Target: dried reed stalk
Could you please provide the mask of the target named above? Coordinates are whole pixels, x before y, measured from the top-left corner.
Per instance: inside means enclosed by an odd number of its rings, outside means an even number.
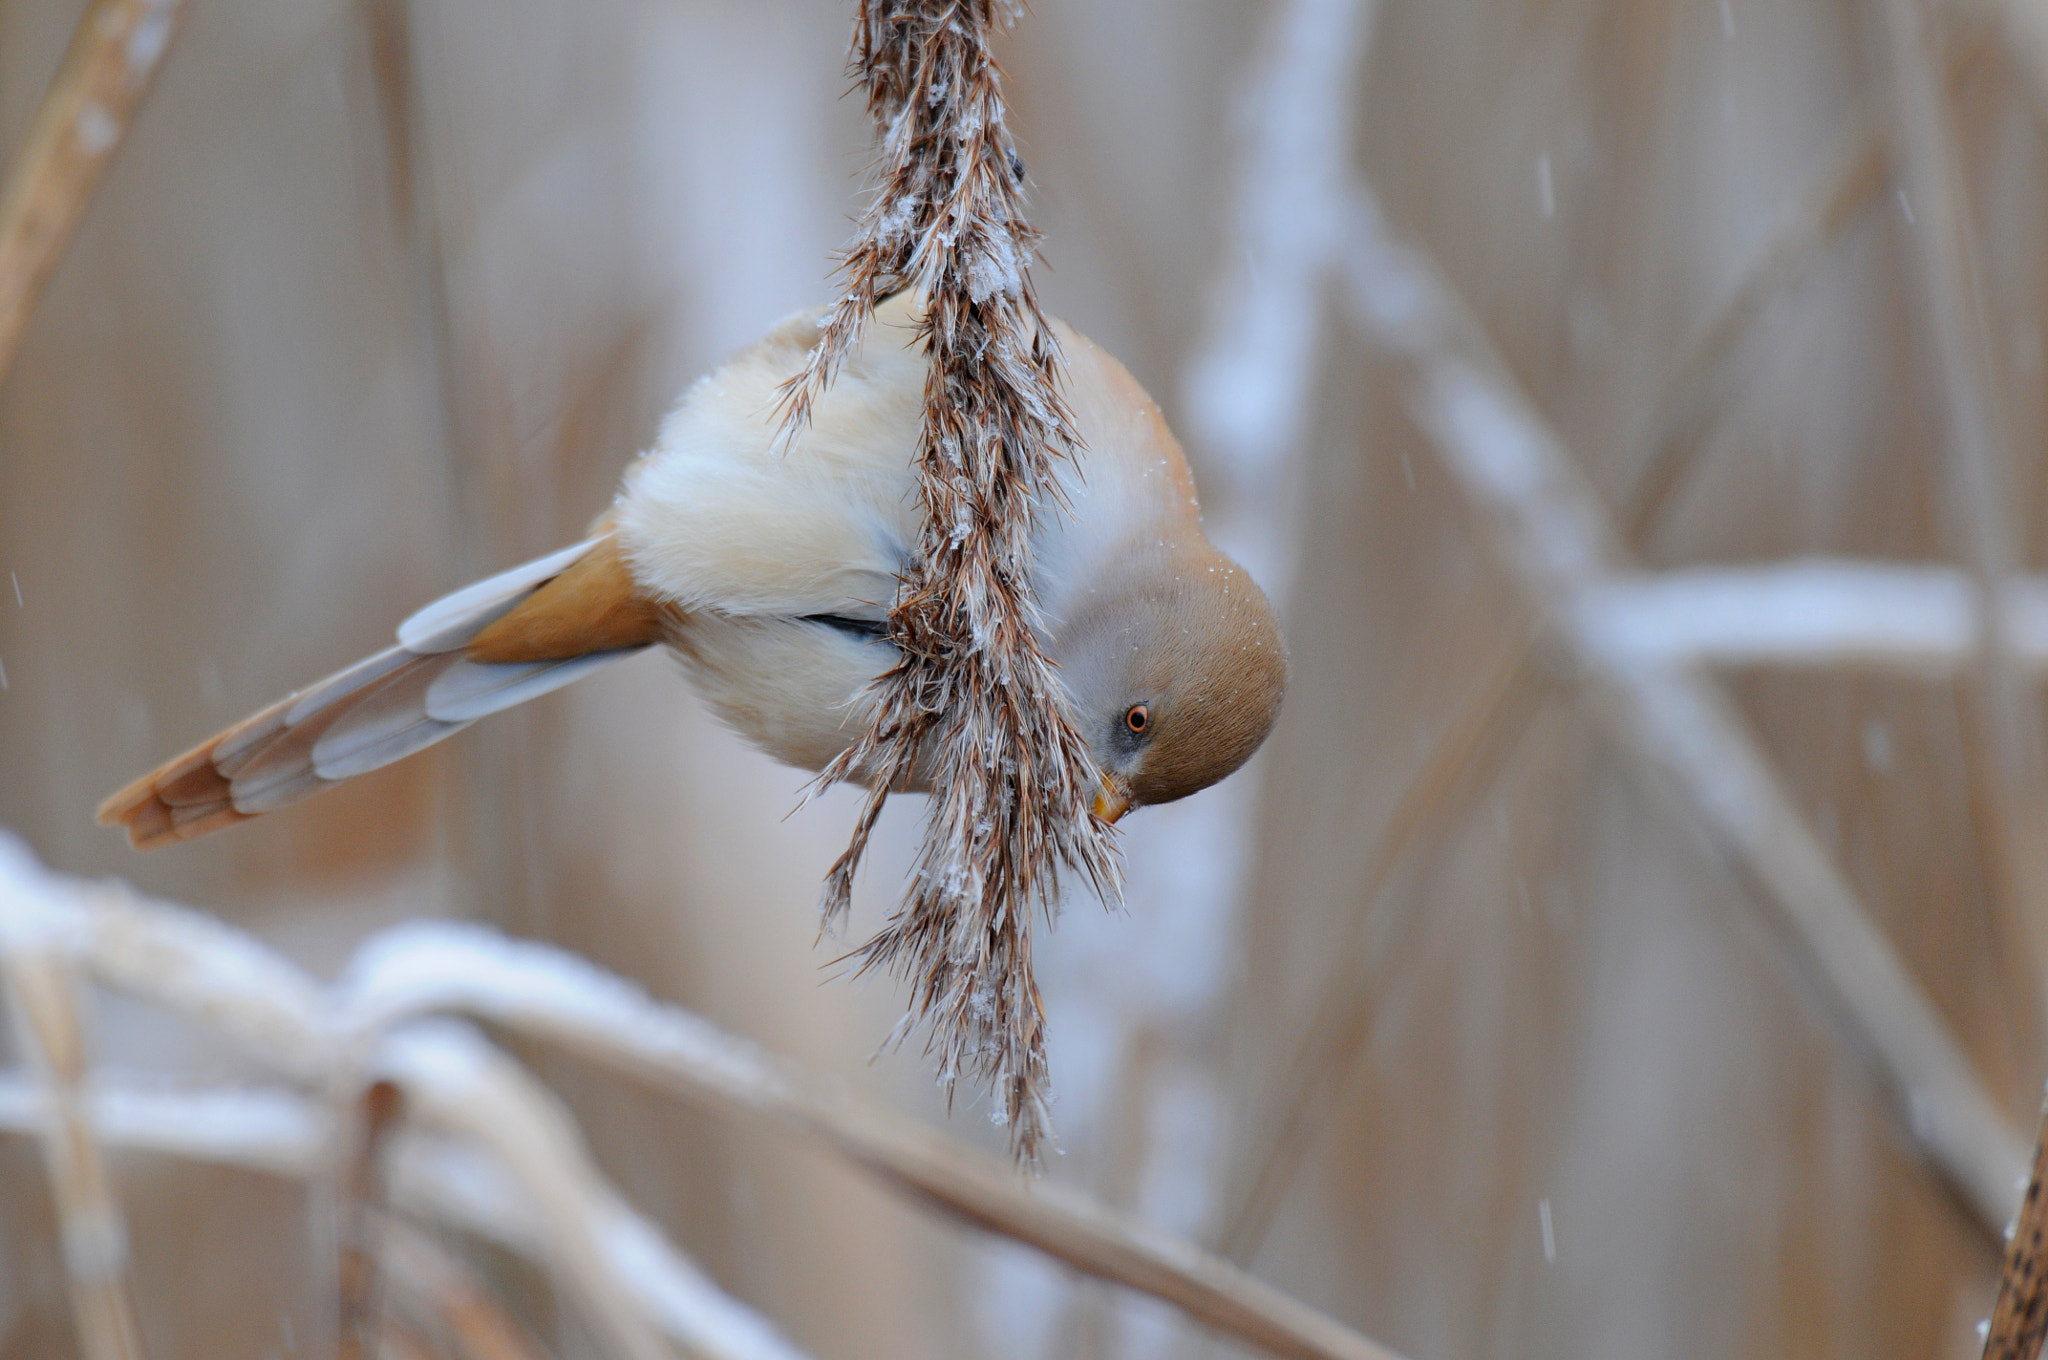
[[[2038,1360],[2048,1331],[2048,1195],[2044,1195],[2044,1178],[2048,1178],[2048,1101],[2044,1101],[2031,1171],[2017,1215],[2009,1227],[1996,1302],[1985,1336],[1983,1360]]]
[[[1693,332],[1663,384],[1640,443],[1643,471],[1623,521],[1629,542],[1640,546],[1678,488],[1691,453],[1704,436],[1729,382],[1732,361],[1765,305],[1789,288],[1839,240],[1846,226],[1871,205],[1889,182],[1887,148],[1877,127],[1859,124],[1841,135],[1825,164]],[[1941,79],[1952,91],[1992,48],[1992,32],[1982,25],[1959,41],[1947,58]]]
[[[386,1194],[385,1157],[387,1146],[401,1118],[403,1099],[399,1087],[388,1081],[374,1080],[363,1086],[356,1098],[342,1103],[346,1115],[339,1123],[342,1136],[349,1141],[338,1158],[340,1173],[336,1187],[337,1289],[337,1352],[342,1360],[374,1360],[379,1354],[379,1289]]]
[[[1213,1329],[1275,1355],[1315,1360],[1398,1360],[1392,1352],[1194,1246],[1116,1214],[1057,1184],[1020,1185],[1010,1168],[962,1147],[920,1123],[821,1088],[790,1067],[680,1009],[654,1003],[631,985],[561,951],[472,928],[422,923],[389,931],[365,943],[335,996],[245,934],[181,908],[143,901],[116,885],[62,885],[52,904],[69,922],[79,960],[105,984],[193,1017],[267,1063],[314,1085],[351,1050],[422,1015],[469,1013],[552,1043],[716,1110],[790,1128],[871,1172],[891,1188],[976,1226],[1034,1247],[1088,1274],[1159,1298]],[[394,1191],[449,1196],[473,1174],[414,1180],[420,1162],[395,1159]],[[443,1198],[444,1211],[491,1220],[494,1206]],[[406,1085],[412,1108],[430,1117],[419,1094],[435,1083],[387,1071]],[[617,1229],[604,1243],[636,1264],[648,1255],[644,1245],[622,1248]],[[463,1127],[464,1110],[450,1107],[447,1126],[479,1140],[492,1130]]]
[[[1709,430],[1730,383],[1733,358],[1767,304],[1788,289],[1838,238],[1844,227],[1872,202],[1886,182],[1884,148],[1870,127],[1859,126],[1840,139],[1824,168],[1817,174],[1683,346],[1650,411],[1645,435],[1638,440],[1640,465],[1631,513],[1623,519],[1629,541],[1640,546],[1682,483],[1683,471],[1694,465],[1691,455]]]
[[[1248,1133],[1215,1240],[1224,1255],[1243,1262],[1257,1249],[1307,1144],[1316,1112],[1368,1034],[1376,988],[1360,983],[1411,916],[1389,902],[1388,877],[1424,831],[1456,817],[1450,790],[1484,785],[1483,770],[1520,730],[1533,707],[1536,662],[1518,646],[1440,736],[1371,849],[1362,872],[1361,908],[1326,976],[1301,1046]],[[1666,663],[1895,664],[1917,672],[1948,669],[1965,661],[1985,623],[1958,574],[1946,568],[1869,568],[1869,581],[1846,579],[1862,565],[1843,563],[1819,583],[1805,566],[1753,569],[1725,583],[1748,601],[1739,637],[1708,628],[1694,638],[1682,627],[1606,630],[1610,640],[1667,646]],[[1872,128],[1859,125],[1844,136],[1823,169],[1684,345],[1645,426],[1639,474],[1622,518],[1630,541],[1641,541],[1658,521],[1729,383],[1731,359],[1767,303],[1797,279],[1886,184],[1884,146]],[[1326,89],[1340,0],[1296,0],[1278,23],[1266,70],[1258,79],[1260,120],[1240,191],[1240,231],[1247,254],[1284,241],[1294,248],[1286,267],[1261,269],[1259,296],[1287,293],[1290,280],[1318,278],[1327,266],[1329,197],[1348,190],[1306,157],[1326,140],[1321,120],[1340,119],[1355,91]],[[1669,573],[1608,585],[1600,612],[1616,625],[1623,611],[1675,625],[1700,622],[1699,596],[1718,597],[1711,573]],[[1282,353],[1302,372],[1313,370],[1319,316],[1312,306],[1243,303],[1232,318],[1239,331],[1259,335],[1261,352]],[[1258,451],[1260,430],[1238,429],[1229,418],[1234,406],[1261,407],[1235,393],[1230,368],[1258,370],[1255,355],[1231,365],[1210,361],[1201,368],[1204,390],[1228,394],[1214,424],[1216,437]],[[1886,592],[1884,610],[1821,611],[1805,598],[1817,584],[1837,595]],[[2031,581],[2001,601],[2000,625],[2011,639],[2021,635]],[[1781,593],[1809,624],[1801,635],[1771,630],[1770,598]],[[1947,64],[1947,81],[1958,81],[1987,48],[1982,33],[1958,45]],[[1898,588],[1928,606],[1900,617]],[[1821,637],[1809,625],[1822,616],[1848,625]],[[1275,166],[1292,166],[1296,173],[1281,181]]]
[[[1997,23],[1999,39],[2009,58],[2025,79],[2037,116],[2048,116],[2048,10],[2027,0],[1956,0],[1954,8],[1983,14]]]
[[[2024,562],[2012,517],[2014,436],[1991,337],[1978,237],[1927,15],[1916,0],[1886,0],[1874,8],[1891,114],[1891,142],[1912,214],[1906,235],[1920,286],[1923,314],[1939,369],[1952,499],[1951,509],[1986,625],[1965,681],[1963,706],[1973,775],[1989,841],[1994,907],[2024,966],[2011,970],[2039,1004],[2048,1007],[2048,763],[2034,685],[2016,661],[2000,608],[2013,578]],[[2036,1019],[2048,1034],[2048,1012]]]
[[[383,1253],[394,1292],[423,1325],[433,1328],[466,1360],[545,1360],[544,1348],[504,1312],[475,1273],[422,1230],[395,1219],[386,1225]]]
[[[1219,455],[1220,470],[1235,478],[1238,498],[1267,498],[1300,458],[1303,432],[1312,415],[1329,291],[1327,280],[1341,249],[1351,160],[1351,114],[1361,98],[1359,72],[1365,67],[1378,7],[1374,0],[1294,0],[1278,9],[1270,23],[1259,65],[1246,85],[1255,121],[1238,163],[1231,248],[1203,345],[1189,366],[1184,392],[1205,440]]]
[[[90,1062],[86,1002],[63,938],[64,923],[30,887],[40,871],[20,849],[0,842],[0,884],[0,973],[4,973],[9,1013],[19,1048],[27,1055],[46,1100],[37,1126],[61,1232],[63,1257],[82,1356],[87,1360],[140,1360],[144,1353],[135,1321],[128,1280],[128,1242],[124,1220],[89,1117],[85,1092]]]
[[[532,1197],[554,1243],[552,1259],[589,1326],[610,1353],[631,1360],[668,1360],[669,1350],[612,1269],[602,1239],[623,1209],[592,1164],[572,1121],[558,1100],[466,1025],[443,1021],[411,1025],[388,1036],[369,1061],[382,1077],[404,1088],[407,1105],[423,1123],[453,1132],[492,1149]],[[714,1341],[701,1348],[704,1355],[730,1355]]]
[[[1360,186],[1350,275],[1356,316],[1365,329],[1409,365],[1406,398],[1505,565],[1585,675],[1595,710],[1661,785],[1673,790],[1755,888],[1746,898],[1768,911],[1802,971],[1817,980],[1849,1040],[1887,1091],[1909,1137],[1992,1232],[2003,1228],[2026,1152],[1947,1027],[1863,907],[1843,873],[1816,839],[1729,700],[1713,683],[1681,669],[1637,663],[1606,648],[1590,598],[1627,560],[1616,529],[1560,441],[1521,391],[1464,303],[1422,251],[1393,241],[1370,194]]]
[[[1388,1360],[1391,1352],[1182,1240],[1158,1232],[1055,1184],[1024,1186],[1005,1168],[914,1121],[816,1085],[800,1072],[683,1010],[654,1002],[629,984],[561,951],[472,928],[424,924],[396,928],[366,943],[344,975],[339,1003],[344,1031],[371,1032],[426,1014],[462,1012],[551,1043],[726,1114],[762,1119],[800,1132],[930,1206],[1036,1248],[1086,1273],[1161,1298],[1211,1327],[1277,1355]]]
[[[1542,679],[1525,640],[1518,640],[1489,668],[1479,687],[1446,724],[1369,847],[1358,875],[1360,907],[1340,932],[1297,1045],[1266,1097],[1247,1110],[1248,1124],[1213,1240],[1224,1257],[1244,1264],[1256,1254],[1326,1112],[1341,1094],[1341,1084],[1368,1040],[1389,979],[1387,964],[1421,917],[1422,892],[1395,888],[1397,869],[1436,850],[1465,819],[1520,736],[1542,697]]]
[[[99,1080],[89,1112],[96,1135],[106,1144],[307,1181],[326,1175],[330,1162],[331,1110],[295,1092],[275,1089],[213,1089],[136,1084]],[[561,1236],[511,1167],[487,1149],[457,1134],[410,1128],[395,1132],[388,1159],[392,1205],[401,1210],[498,1244],[558,1272]],[[607,1266],[632,1296],[632,1305],[664,1335],[696,1354],[732,1360],[803,1360],[783,1341],[749,1346],[741,1333],[773,1338],[772,1330],[731,1299],[724,1297],[641,1216],[621,1207],[621,1215],[600,1222]],[[240,1026],[258,1029],[276,1014],[257,1000],[253,991],[219,998],[212,1014],[253,1051],[274,1063],[285,1050],[257,1046]],[[47,1101],[19,1075],[0,1074],[0,1130],[35,1132]],[[386,1280],[401,1304],[411,1299],[413,1285],[439,1287],[407,1273],[403,1219],[386,1223]],[[503,1315],[466,1320],[458,1330],[481,1337],[477,1353],[497,1360],[486,1333],[518,1331]],[[162,957],[177,968],[181,952],[171,948]],[[425,1301],[440,1314],[448,1307],[439,1297]],[[706,1336],[725,1337],[725,1349],[705,1343]],[[622,1207],[616,1191],[605,1189],[605,1201]]]
[[[104,171],[119,148],[185,14],[189,0],[94,0],[79,24],[62,67],[42,103],[25,145],[0,194],[0,379],[9,371],[38,299],[76,231]]]
[[[928,1021],[940,1080],[950,1092],[962,1073],[987,1083],[1017,1159],[1034,1167],[1051,1136],[1043,1010],[1030,962],[1034,916],[1056,910],[1061,870],[1073,870],[1100,895],[1114,897],[1120,882],[1113,832],[1089,810],[1100,777],[1069,717],[1055,670],[1040,648],[1031,565],[1033,526],[1063,503],[1057,474],[1079,446],[1071,416],[1056,388],[1059,351],[1030,283],[1028,262],[1036,237],[1022,213],[1023,168],[1008,133],[999,73],[987,46],[995,23],[1016,17],[1001,0],[859,0],[851,59],[879,133],[881,184],[843,261],[844,290],[804,371],[788,388],[787,431],[797,430],[887,292],[913,287],[925,301],[921,332],[929,363],[916,460],[922,531],[888,620],[900,660],[878,683],[876,717],[860,739],[820,774],[820,784],[852,779],[870,790],[847,850],[829,871],[821,908],[828,927],[848,912],[854,875],[887,795],[921,773],[934,789],[907,897],[883,929],[856,951],[864,966],[890,967],[911,982],[911,1021]]]

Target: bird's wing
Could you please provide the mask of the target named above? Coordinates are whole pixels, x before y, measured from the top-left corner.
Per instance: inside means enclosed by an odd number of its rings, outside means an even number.
[[[606,534],[459,590],[413,614],[399,628],[399,643],[243,720],[106,799],[96,814],[103,824],[125,826],[137,848],[150,848],[196,837],[299,800],[345,779],[385,765],[441,740],[483,716],[561,687],[660,638],[663,612],[635,592],[612,535]]]
[[[628,472],[616,511],[624,553],[643,589],[683,607],[731,614],[878,618],[885,614],[921,530],[914,467],[928,370],[913,296],[906,292],[884,302],[831,384],[817,396],[808,425],[779,440],[787,383],[804,369],[821,313],[800,313],[693,387],[664,424],[653,449]],[[1035,564],[1040,603],[1053,618],[1086,599],[1109,560],[1146,534],[1165,541],[1200,534],[1199,512],[1185,459],[1156,405],[1121,364],[1085,337],[1056,321],[1054,331],[1066,360],[1061,383],[1083,442],[1074,469],[1060,469],[1066,505],[1041,515]]]
[[[915,328],[900,303],[892,302],[873,320],[866,338],[815,402],[809,422],[786,440],[779,438],[786,381],[803,370],[819,314],[804,312],[778,326],[764,340],[696,383],[664,423],[653,449],[628,472],[615,510],[624,553],[643,589],[683,608],[741,615],[880,617],[887,611],[917,532],[913,460],[921,417],[925,368]]]

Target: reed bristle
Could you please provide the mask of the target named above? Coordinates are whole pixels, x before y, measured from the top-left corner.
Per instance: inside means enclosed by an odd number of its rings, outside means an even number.
[[[1055,908],[1064,871],[1113,900],[1121,882],[1113,831],[1089,810],[1098,777],[1032,629],[1031,532],[1060,503],[1059,468],[1074,456],[1079,440],[1058,387],[1060,354],[1029,280],[1035,237],[1023,214],[1024,169],[1011,137],[989,34],[1012,13],[985,0],[867,0],[858,7],[851,62],[879,134],[880,185],[843,260],[844,290],[802,375],[788,388],[787,428],[795,429],[862,332],[878,299],[906,286],[920,293],[929,366],[916,461],[924,527],[888,622],[902,660],[878,682],[879,702],[871,728],[820,776],[820,784],[859,778],[871,791],[849,846],[827,877],[821,909],[829,925],[849,912],[852,880],[883,801],[915,768],[925,768],[934,791],[915,868],[901,907],[856,956],[906,977],[948,1092],[962,1074],[987,1083],[1017,1159],[1035,1166],[1051,1135],[1044,1011],[1030,963],[1033,919]]]

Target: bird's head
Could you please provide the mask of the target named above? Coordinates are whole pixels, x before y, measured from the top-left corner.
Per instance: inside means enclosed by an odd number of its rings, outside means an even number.
[[[1132,807],[1169,802],[1201,790],[1234,772],[1261,746],[1276,719],[1286,684],[1285,650],[1270,602],[1242,568],[1203,542],[1198,551],[1170,553],[1142,548],[1115,555],[1086,600],[1053,631],[1052,647],[1078,723],[1104,780],[1094,809],[1111,822]]]

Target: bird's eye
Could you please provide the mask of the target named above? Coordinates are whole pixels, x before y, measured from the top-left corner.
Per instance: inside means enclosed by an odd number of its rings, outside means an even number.
[[[1125,727],[1133,734],[1142,735],[1148,731],[1151,724],[1151,720],[1148,707],[1142,703],[1131,707],[1124,716]]]

